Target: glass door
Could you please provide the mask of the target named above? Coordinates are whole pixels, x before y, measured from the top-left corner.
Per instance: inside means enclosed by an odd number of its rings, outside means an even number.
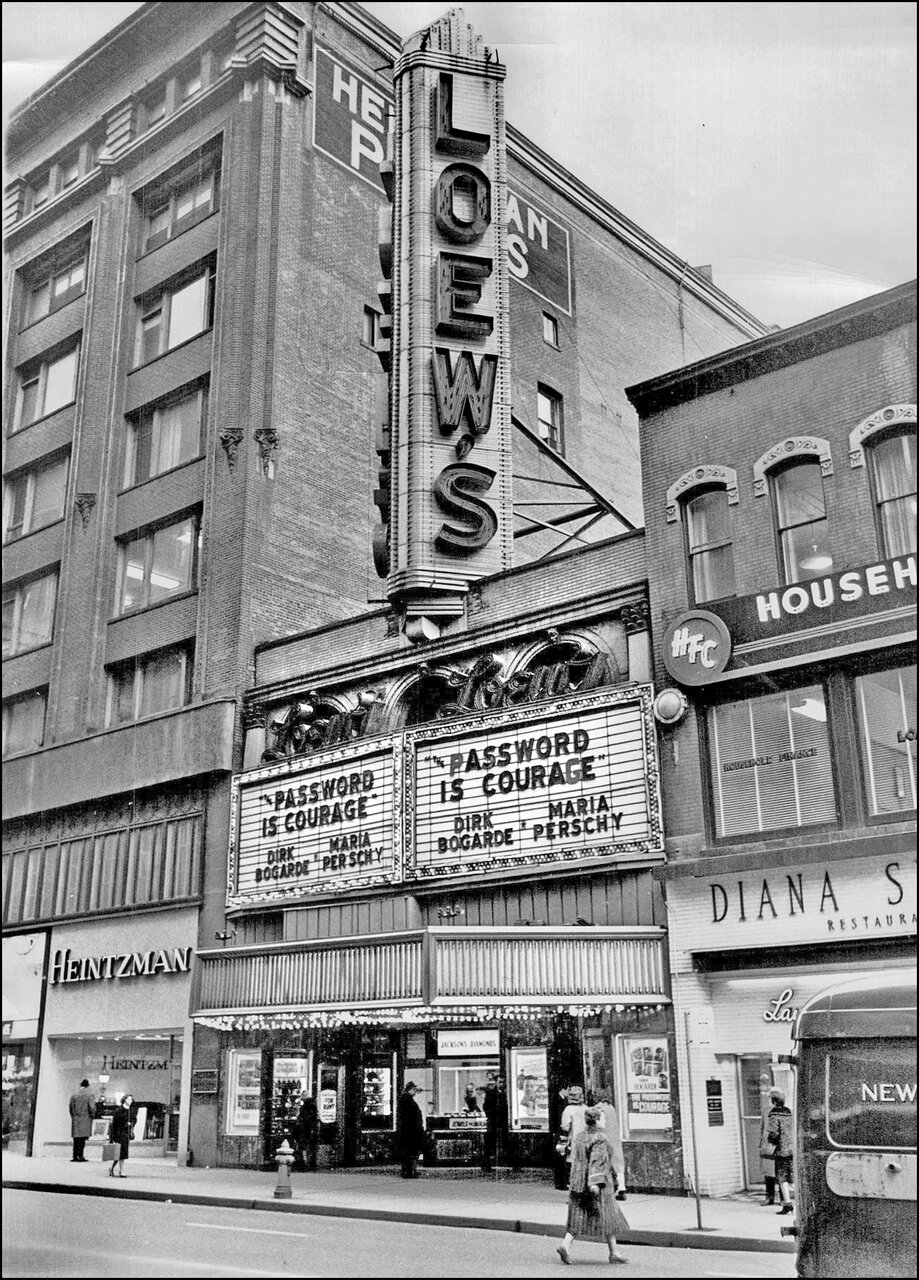
[[[344,1156],[344,1094],[345,1072],[344,1066],[336,1062],[320,1062],[317,1067],[317,1091],[316,1095],[319,1126],[317,1159],[320,1167],[329,1167],[342,1163]]]
[[[761,1163],[760,1146],[763,1121],[770,1109],[769,1090],[772,1086],[771,1057],[767,1055],[743,1057],[739,1060],[742,1138],[744,1151],[745,1184],[748,1189],[763,1186],[764,1176]]]

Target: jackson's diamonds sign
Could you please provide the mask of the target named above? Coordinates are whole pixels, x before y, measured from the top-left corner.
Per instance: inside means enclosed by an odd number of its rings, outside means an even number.
[[[650,686],[632,687],[561,700],[551,705],[459,722],[449,733],[440,725],[407,733],[406,742],[413,759],[407,762],[407,845],[406,878],[425,878],[621,854],[660,853],[662,846],[655,740],[651,719]]]

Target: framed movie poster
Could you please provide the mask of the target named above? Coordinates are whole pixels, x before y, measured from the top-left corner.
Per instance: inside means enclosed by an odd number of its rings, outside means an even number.
[[[627,1102],[626,1118],[629,1135],[640,1138],[640,1130],[672,1129],[669,1052],[665,1037],[646,1036],[634,1037],[623,1036],[621,1040],[622,1064]]]
[[[549,1104],[547,1056],[545,1047],[520,1047],[509,1049],[508,1091],[511,1115],[511,1129],[518,1131],[549,1131]]]

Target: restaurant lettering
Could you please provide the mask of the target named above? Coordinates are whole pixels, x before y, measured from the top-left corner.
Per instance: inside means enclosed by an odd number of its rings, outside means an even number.
[[[122,953],[94,957],[72,958],[69,950],[55,952],[49,973],[49,985],[66,983],[153,976],[170,973],[184,973],[190,970],[192,947],[152,950],[142,953]]]
[[[711,906],[711,923],[718,924],[727,921],[737,923],[769,921],[815,914],[823,917],[828,933],[878,932],[886,929],[905,928],[916,923],[916,911],[874,910],[868,913],[853,912],[841,905],[842,893],[835,884],[829,868],[818,871],[801,871],[727,882],[715,881],[710,884]],[[904,874],[898,861],[890,861],[884,868],[886,887],[886,907],[899,907],[904,901]]]

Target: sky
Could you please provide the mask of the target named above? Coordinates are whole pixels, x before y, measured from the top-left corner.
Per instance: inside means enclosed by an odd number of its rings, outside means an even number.
[[[628,217],[691,265],[711,265],[715,283],[763,321],[785,327],[907,281],[916,275],[916,6],[911,3],[568,3],[465,3],[466,18],[507,65],[507,120]],[[3,3],[4,113],[139,6],[125,3]],[[404,38],[449,9],[447,2],[371,3],[363,6]]]

